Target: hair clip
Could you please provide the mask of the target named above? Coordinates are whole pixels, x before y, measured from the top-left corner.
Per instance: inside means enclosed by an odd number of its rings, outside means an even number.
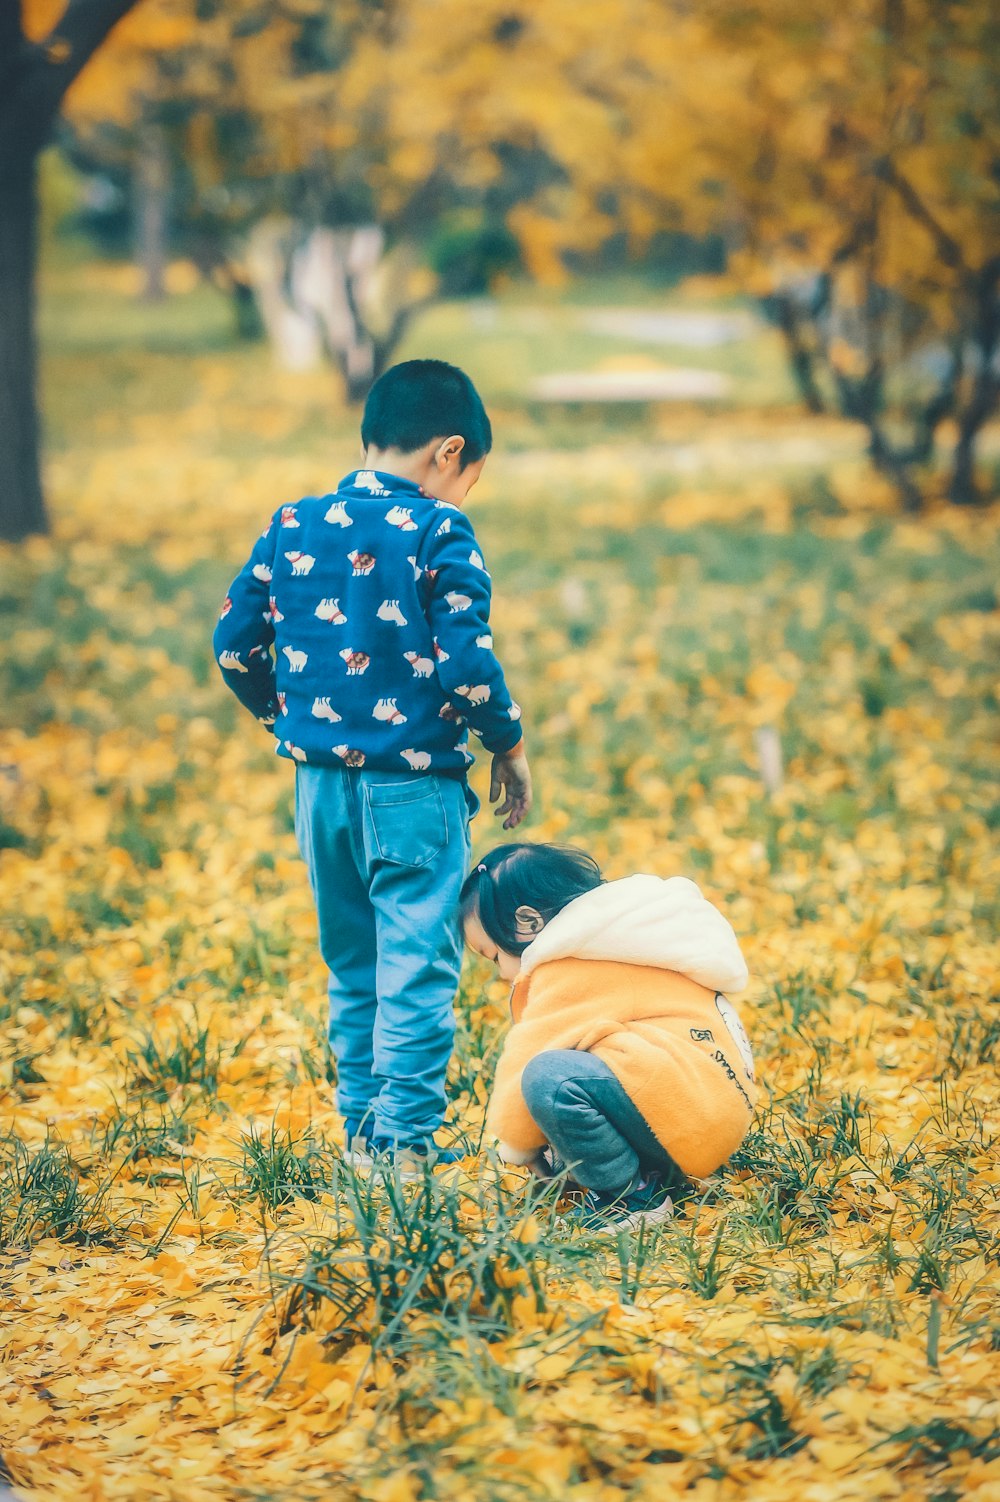
[[[476,869],[477,873],[486,873],[488,870],[486,864],[481,862],[477,865]]]

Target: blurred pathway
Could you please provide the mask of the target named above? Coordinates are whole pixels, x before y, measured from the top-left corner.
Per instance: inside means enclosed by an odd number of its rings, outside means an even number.
[[[684,310],[655,311],[645,308],[625,308],[610,307],[584,310],[579,315],[580,324],[591,333],[642,342],[700,349],[710,349],[750,338],[764,326],[764,321],[747,310],[732,311]]]
[[[819,469],[832,464],[864,457],[864,435],[858,426],[841,420],[791,417],[783,421],[770,419],[762,430],[759,417],[752,432],[741,414],[688,421],[682,434],[680,414],[676,414],[678,435],[665,434],[662,441],[637,444],[603,441],[574,449],[554,448],[508,453],[502,457],[502,464],[517,473],[542,463],[564,472],[581,472],[591,481],[606,469],[610,475],[619,473],[624,462],[632,470],[689,476],[701,474],[751,478],[782,469]]]

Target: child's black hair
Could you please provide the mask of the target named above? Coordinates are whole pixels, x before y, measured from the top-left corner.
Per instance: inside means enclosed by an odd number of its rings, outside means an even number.
[[[501,949],[512,955],[521,955],[531,941],[517,935],[516,910],[523,905],[535,908],[546,923],[576,898],[603,884],[600,868],[593,858],[579,849],[540,843],[513,843],[499,846],[485,855],[466,879],[460,894],[460,918],[463,923],[473,917],[477,918],[485,934]]]
[[[434,358],[405,361],[389,369],[374,383],[367,398],[362,419],[361,436],[364,447],[393,448],[410,454],[433,440],[458,435],[466,440],[459,459],[461,470],[483,458],[492,448],[492,428],[482,401],[471,379],[459,368]]]

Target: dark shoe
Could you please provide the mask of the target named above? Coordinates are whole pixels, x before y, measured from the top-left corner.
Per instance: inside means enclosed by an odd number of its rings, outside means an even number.
[[[538,1160],[542,1175],[546,1178],[569,1178],[567,1171],[567,1166],[556,1151],[551,1145],[546,1145],[539,1154]]]
[[[619,1231],[632,1231],[661,1224],[674,1215],[673,1201],[658,1177],[651,1176],[632,1189],[617,1195],[613,1195],[591,1190],[586,1192],[581,1202],[568,1213],[566,1219],[589,1231],[601,1234],[613,1234]]]

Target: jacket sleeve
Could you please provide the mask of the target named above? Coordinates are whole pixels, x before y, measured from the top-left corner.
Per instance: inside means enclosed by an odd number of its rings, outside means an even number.
[[[511,699],[500,664],[493,652],[490,628],[491,581],[470,522],[458,509],[442,508],[440,521],[432,532],[420,563],[431,584],[427,612],[435,641],[437,674],[441,687],[488,751],[499,754],[512,748],[521,739],[520,708]]]
[[[508,1162],[526,1163],[536,1156],[547,1140],[529,1112],[521,1087],[521,1076],[530,1060],[544,1050],[552,1035],[551,1019],[540,1019],[517,1022],[511,1027],[497,1066],[492,1093],[487,1110],[486,1131],[499,1140],[499,1156]]]
[[[270,593],[274,554],[274,523],[270,521],[255,545],[250,557],[231,585],[214,632],[213,650],[225,682],[247,709],[264,724],[273,726],[278,710],[275,685],[275,668],[271,649],[275,635],[271,612]]]

